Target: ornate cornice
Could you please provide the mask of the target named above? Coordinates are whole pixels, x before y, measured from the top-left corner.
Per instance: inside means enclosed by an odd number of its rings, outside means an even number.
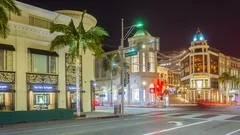
[[[48,29],[46,29],[42,28],[29,25],[19,23],[10,21],[9,23],[10,31],[11,29],[10,35],[13,36],[22,37],[26,38],[40,41],[50,42],[60,33],[55,33],[51,34]]]

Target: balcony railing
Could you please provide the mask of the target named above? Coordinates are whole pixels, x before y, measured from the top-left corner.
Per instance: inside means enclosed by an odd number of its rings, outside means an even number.
[[[15,72],[11,71],[0,71],[0,82],[7,83],[15,83]]]
[[[52,84],[57,85],[58,83],[58,75],[56,74],[51,74],[35,73],[26,73],[26,78],[27,84],[42,84],[40,83],[47,84]]]

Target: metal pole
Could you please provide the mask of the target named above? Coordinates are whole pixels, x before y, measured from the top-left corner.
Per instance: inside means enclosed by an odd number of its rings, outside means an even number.
[[[121,64],[121,81],[120,79],[121,87],[121,103],[122,101],[121,106],[121,113],[124,114],[124,74],[125,76],[123,64],[124,62],[123,54],[124,42],[124,19],[122,19],[121,26],[121,43],[120,50]]]

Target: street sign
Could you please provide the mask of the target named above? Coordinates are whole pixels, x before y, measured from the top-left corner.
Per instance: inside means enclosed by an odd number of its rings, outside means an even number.
[[[129,69],[129,66],[124,66],[125,69]]]
[[[133,51],[125,53],[125,57],[128,57],[137,55],[139,53],[136,51]]]
[[[104,94],[100,94],[100,97],[106,97],[106,95]]]

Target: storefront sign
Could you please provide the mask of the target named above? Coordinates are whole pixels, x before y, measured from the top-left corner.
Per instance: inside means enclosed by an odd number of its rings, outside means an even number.
[[[75,92],[76,90],[76,86],[72,85],[68,85],[70,86],[67,86],[68,91],[70,91]]]
[[[54,85],[42,85],[38,84],[40,85],[31,85],[30,89],[33,91],[46,92],[52,92],[56,90],[56,86]]]
[[[2,83],[0,83],[0,92],[4,92],[12,90],[11,89],[11,85]]]

